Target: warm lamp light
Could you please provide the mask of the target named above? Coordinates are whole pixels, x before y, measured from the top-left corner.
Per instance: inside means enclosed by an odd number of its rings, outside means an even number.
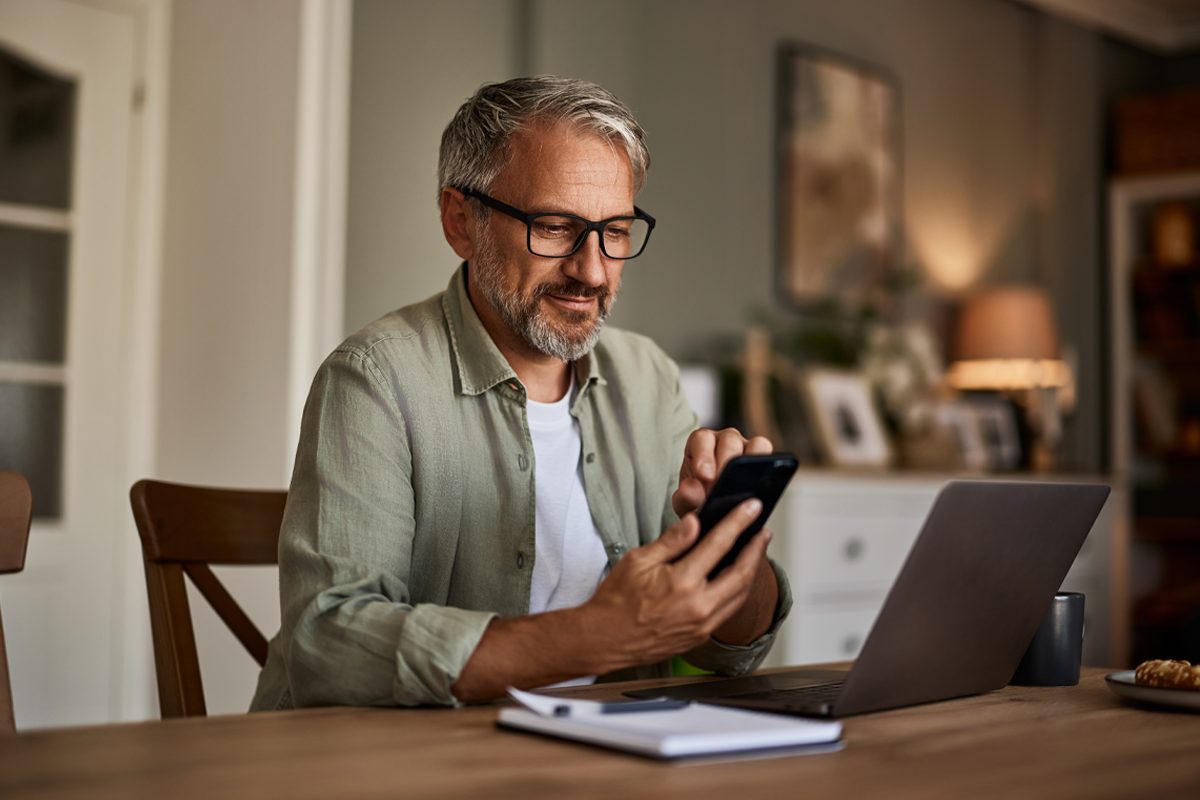
[[[1058,395],[1073,395],[1073,374],[1068,364],[1061,359],[1059,339],[1052,309],[1046,294],[1037,288],[1012,286],[988,289],[969,297],[963,305],[954,338],[953,362],[946,376],[947,383],[957,390],[994,390],[1016,393],[1026,410],[1034,435],[1030,462],[1035,471],[1049,470],[1055,464],[1054,451],[1062,432]]]
[[[1017,390],[1067,387],[1071,382],[1071,369],[1060,357],[1058,335],[1051,306],[1044,292],[1030,287],[1003,287],[985,290],[968,298],[961,311],[954,339],[953,362],[947,375],[948,384],[958,390]]]

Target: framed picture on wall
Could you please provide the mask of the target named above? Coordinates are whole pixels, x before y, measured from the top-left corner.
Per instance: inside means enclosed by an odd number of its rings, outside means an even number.
[[[779,48],[776,159],[777,193],[777,283],[783,297],[802,308],[833,299],[852,304],[863,299],[902,259],[902,241],[898,83],[883,71],[847,57],[805,45],[785,44]]]

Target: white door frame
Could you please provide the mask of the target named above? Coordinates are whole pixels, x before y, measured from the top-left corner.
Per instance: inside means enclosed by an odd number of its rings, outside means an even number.
[[[302,413],[308,390],[317,367],[343,337],[344,263],[352,18],[352,0],[303,0],[301,31],[293,219],[293,244],[287,434],[285,441],[297,441]],[[288,452],[282,475],[291,475],[292,454]]]
[[[154,473],[158,408],[162,241],[167,154],[170,18],[173,0],[70,0],[76,4],[130,17],[136,27],[134,62],[135,85],[131,99],[130,185],[127,240],[131,263],[128,306],[130,357],[126,485]],[[122,542],[119,604],[114,615],[110,707],[113,720],[137,720],[157,716],[152,648],[140,545],[130,515]]]

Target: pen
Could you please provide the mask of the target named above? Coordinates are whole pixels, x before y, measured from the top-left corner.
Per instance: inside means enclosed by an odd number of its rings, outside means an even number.
[[[629,713],[680,709],[689,705],[691,701],[665,698],[600,703],[599,713],[606,714]],[[559,717],[571,716],[570,705],[557,705],[554,709],[554,716]]]

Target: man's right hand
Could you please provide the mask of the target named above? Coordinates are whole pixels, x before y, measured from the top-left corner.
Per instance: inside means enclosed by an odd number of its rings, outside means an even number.
[[[765,528],[742,550],[735,563],[710,582],[706,577],[761,510],[761,502],[753,498],[742,503],[713,528],[705,538],[689,552],[700,531],[695,513],[687,514],[656,541],[630,551],[599,586],[594,596],[579,609],[584,618],[583,637],[608,659],[614,659],[612,669],[659,661],[689,650],[707,640],[718,627],[740,609],[748,596],[771,535]]]
[[[531,688],[590,674],[602,674],[626,667],[657,662],[699,646],[745,605],[771,535],[764,528],[713,582],[706,577],[762,508],[757,499],[744,501],[689,552],[699,535],[699,524],[695,514],[688,514],[653,543],[631,550],[613,569],[590,600],[579,607],[492,621],[451,690],[455,697],[466,702],[503,697],[506,687]]]

